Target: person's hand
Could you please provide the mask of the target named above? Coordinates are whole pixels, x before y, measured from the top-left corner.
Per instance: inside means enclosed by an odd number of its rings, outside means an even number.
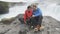
[[[26,24],[26,22],[23,23]]]
[[[33,14],[32,17],[35,17]]]

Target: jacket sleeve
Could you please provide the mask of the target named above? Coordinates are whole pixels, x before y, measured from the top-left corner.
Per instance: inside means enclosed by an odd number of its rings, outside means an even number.
[[[32,11],[31,9],[31,17],[33,13],[32,14],[33,9]]]
[[[43,14],[42,13],[40,9],[37,9],[37,11],[35,15],[35,16],[39,16]]]
[[[26,22],[26,17],[27,19],[26,15],[26,11],[25,10],[24,18],[24,22]]]

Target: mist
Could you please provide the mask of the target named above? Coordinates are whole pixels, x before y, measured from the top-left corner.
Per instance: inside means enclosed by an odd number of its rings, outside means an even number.
[[[54,18],[59,21],[60,21],[60,5],[58,5],[58,4],[54,2],[54,3],[49,2],[45,2],[39,1],[41,2],[37,1],[36,2],[40,3],[36,6],[38,6],[38,8],[40,8],[42,12],[43,16],[50,16]],[[14,6],[9,8],[9,13],[2,15],[0,15],[0,19],[7,18],[9,18],[17,16],[19,14],[24,14],[25,11],[27,6],[33,3],[31,2],[32,3],[27,2],[27,4],[20,6],[22,5],[17,4]],[[34,2],[35,2],[35,1],[34,0]]]

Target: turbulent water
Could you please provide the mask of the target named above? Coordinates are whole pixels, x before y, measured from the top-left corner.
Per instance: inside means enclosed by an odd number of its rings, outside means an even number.
[[[51,16],[57,20],[59,20],[60,22],[60,6],[55,3],[47,4],[41,3],[43,4],[39,4],[38,6],[41,10],[43,14],[43,16]],[[25,12],[26,8],[29,4],[23,6],[17,5],[9,8],[9,13],[7,14],[0,15],[0,19],[13,17],[17,16],[19,14],[23,14]]]

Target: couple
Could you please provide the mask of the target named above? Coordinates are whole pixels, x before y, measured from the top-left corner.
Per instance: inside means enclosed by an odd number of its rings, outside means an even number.
[[[28,6],[26,12],[25,10],[24,18],[24,22],[28,24],[28,25],[32,25],[33,26],[35,31],[40,31],[41,27],[42,20],[43,18],[41,10],[35,5],[31,5],[33,6]]]

